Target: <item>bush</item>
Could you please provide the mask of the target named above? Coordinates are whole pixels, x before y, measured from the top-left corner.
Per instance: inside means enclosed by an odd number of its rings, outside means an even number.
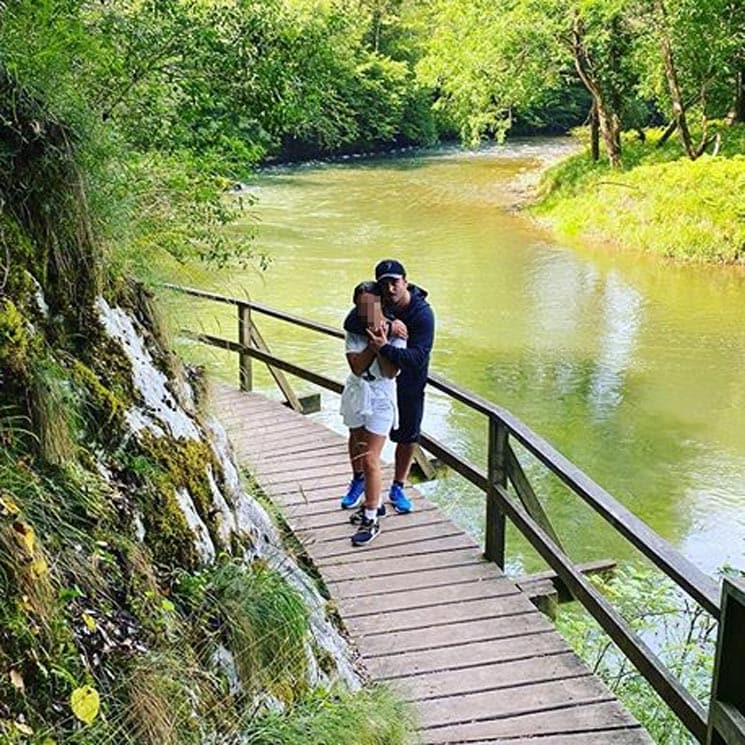
[[[687,689],[706,706],[710,690],[716,639],[716,622],[669,581],[660,579],[659,573],[633,565],[620,568],[610,580],[604,581],[597,577],[591,578],[597,587],[606,595],[629,624],[655,652]],[[582,608],[572,607],[567,611],[559,614],[558,627],[574,649],[603,680],[660,745],[694,745],[695,740],[662,700],[599,626]]]

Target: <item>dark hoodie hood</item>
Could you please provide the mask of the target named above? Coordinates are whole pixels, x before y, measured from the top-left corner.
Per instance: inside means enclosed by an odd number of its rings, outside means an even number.
[[[394,309],[384,306],[383,311],[385,316],[390,320],[399,319],[406,323],[408,319],[414,318],[424,307],[428,293],[425,289],[419,287],[413,284],[409,284],[408,289],[411,295],[411,299],[408,307],[399,313],[394,313]],[[355,306],[348,313],[344,321],[343,327],[345,331],[362,335],[366,335],[366,327],[359,315]]]

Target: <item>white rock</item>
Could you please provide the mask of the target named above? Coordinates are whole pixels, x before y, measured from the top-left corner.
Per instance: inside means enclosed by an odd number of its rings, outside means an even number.
[[[216,554],[215,548],[206,525],[198,514],[191,496],[187,490],[183,488],[175,489],[176,498],[189,527],[195,537],[195,547],[202,562],[206,563],[210,563],[214,561]]]
[[[199,429],[177,401],[167,387],[168,379],[156,366],[142,336],[136,328],[134,318],[122,309],[117,307],[111,307],[103,297],[99,297],[96,302],[100,319],[108,335],[119,342],[131,363],[133,374],[133,383],[143,399],[145,408],[132,410],[127,414],[127,424],[136,431],[147,428],[160,436],[163,432],[163,424],[175,438],[199,439],[201,434]]]

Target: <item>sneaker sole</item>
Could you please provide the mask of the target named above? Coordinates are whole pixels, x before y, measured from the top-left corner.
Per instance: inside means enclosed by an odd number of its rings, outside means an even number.
[[[406,508],[402,507],[392,500],[388,500],[392,506],[394,511],[398,514],[410,514],[413,510],[413,505]]]

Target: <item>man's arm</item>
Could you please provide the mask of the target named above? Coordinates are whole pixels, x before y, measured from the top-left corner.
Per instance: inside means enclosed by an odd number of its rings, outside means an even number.
[[[422,368],[426,363],[432,348],[434,339],[434,315],[429,307],[427,313],[422,315],[421,319],[415,328],[409,328],[408,346],[404,348],[397,348],[387,342],[382,344],[378,347],[380,356],[392,362],[398,367],[417,370]],[[377,340],[373,340],[371,345],[374,349],[378,344]]]

